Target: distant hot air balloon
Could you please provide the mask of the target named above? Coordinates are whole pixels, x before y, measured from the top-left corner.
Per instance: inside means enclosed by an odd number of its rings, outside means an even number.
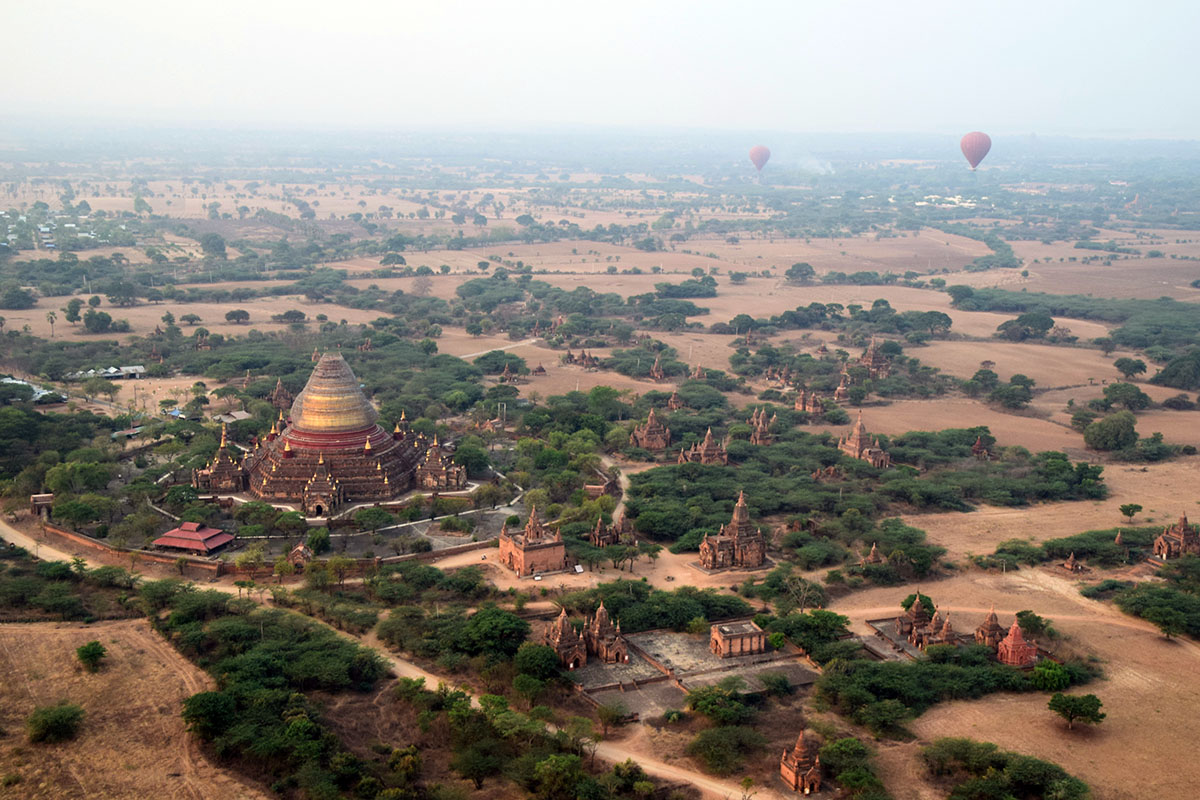
[[[771,154],[769,149],[765,146],[761,145],[756,145],[750,149],[749,154],[750,159],[760,173],[769,159]]]
[[[986,133],[975,131],[963,136],[960,143],[961,149],[973,171],[989,152],[991,145],[991,139]]]

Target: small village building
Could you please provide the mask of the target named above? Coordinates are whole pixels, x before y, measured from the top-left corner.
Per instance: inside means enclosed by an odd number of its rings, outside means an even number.
[[[730,523],[723,525],[718,535],[714,536],[705,535],[699,547],[700,564],[703,569],[713,570],[737,567],[752,568],[761,566],[765,561],[766,542],[755,524],[751,522],[743,491],[739,495]]]
[[[659,419],[652,408],[644,425],[635,426],[630,436],[630,445],[648,450],[661,450],[669,446],[670,440],[670,430]]]
[[[552,532],[540,520],[534,507],[522,532],[510,533],[506,526],[502,528],[499,538],[499,562],[522,577],[540,573],[561,571],[567,568],[565,546],[559,530]]]
[[[153,541],[152,546],[180,550],[206,555],[213,553],[233,541],[235,537],[221,529],[210,527],[202,523],[190,522],[183,522],[179,527],[169,531]]]
[[[710,631],[710,651],[721,658],[758,654],[766,652],[766,633],[751,620],[712,625]]]
[[[30,497],[30,514],[36,516],[49,516],[54,500],[54,493],[43,493],[41,494],[32,494]]]
[[[821,768],[819,756],[820,744],[808,735],[806,731],[802,731],[794,747],[783,752],[780,764],[780,772],[782,780],[793,791],[807,795],[819,792],[821,785]]]

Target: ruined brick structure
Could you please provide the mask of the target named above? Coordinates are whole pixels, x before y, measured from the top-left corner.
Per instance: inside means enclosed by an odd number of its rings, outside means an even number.
[[[453,457],[444,451],[435,435],[434,439],[421,457],[415,471],[415,482],[418,488],[441,491],[457,491],[465,489],[467,485],[467,477],[465,468],[453,462]]]
[[[289,417],[274,424],[264,440],[238,464],[223,443],[212,463],[193,474],[193,484],[198,490],[228,492],[246,491],[264,501],[296,504],[307,517],[327,516],[343,503],[376,502],[392,499],[410,488],[423,443],[402,421],[390,435],[376,423],[377,413],[365,397],[355,376],[339,353],[321,356],[306,386],[293,403]]]
[[[747,422],[752,428],[750,442],[754,445],[764,446],[773,443],[775,438],[771,430],[777,420],[777,415],[773,414],[769,419],[766,415],[766,409],[760,408],[754,412]]]
[[[859,360],[858,364],[866,369],[869,377],[873,379],[887,377],[890,372],[891,362],[882,352],[876,339],[873,336],[868,346]]]
[[[674,390],[667,402],[667,408],[672,411],[678,411],[686,406],[680,397],[677,390]]]
[[[277,379],[277,383],[267,398],[271,405],[278,410],[285,411],[291,408],[295,398],[283,385],[281,379]]]
[[[764,564],[766,544],[762,535],[751,521],[743,492],[741,492],[733,512],[731,522],[723,525],[719,534],[715,536],[706,535],[700,545],[699,553],[701,566],[705,569],[712,570],[736,567],[755,568]]]
[[[982,436],[980,435],[972,446],[971,451],[972,455],[978,460],[987,461],[985,460],[990,460],[990,453],[982,441]]]
[[[1153,547],[1154,557],[1164,560],[1176,558],[1186,554],[1195,555],[1200,555],[1200,530],[1188,522],[1186,515],[1182,515],[1176,523],[1164,529],[1163,533],[1154,540]]]
[[[698,463],[706,465],[728,464],[728,455],[724,443],[716,440],[709,427],[703,440],[694,444],[690,449],[681,449],[677,463]]]
[[[710,631],[710,651],[720,657],[727,657],[758,654],[766,651],[766,633],[752,621],[744,621],[712,625]]]
[[[223,424],[218,449],[212,460],[204,468],[192,470],[192,486],[201,492],[226,493],[238,493],[246,488],[246,477],[227,440],[227,427]]]
[[[631,527],[628,533],[622,530],[620,523],[624,519],[611,525],[605,524],[602,519],[598,518],[595,526],[589,534],[588,540],[592,546],[601,548],[621,543],[625,539],[633,534]]]
[[[794,402],[794,411],[803,412],[813,415],[819,415],[825,412],[823,403],[815,391],[811,391],[801,388]]]
[[[1006,631],[998,624],[998,619],[993,606],[982,624],[975,630],[974,639],[976,644],[984,645],[995,650],[1004,638]]]
[[[780,764],[780,774],[785,784],[793,791],[807,795],[819,792],[821,787],[821,769],[819,751],[820,744],[808,735],[806,731],[802,731],[794,747],[783,752]]]
[[[651,367],[649,375],[652,380],[659,381],[666,380],[666,375],[660,363],[660,356],[656,355],[655,361]]]
[[[619,622],[614,625],[602,601],[595,614],[585,622],[582,632],[577,632],[570,623],[565,607],[547,630],[543,642],[555,650],[563,666],[570,670],[584,666],[591,657],[608,664],[623,664],[629,662],[628,645],[620,630]]]
[[[838,449],[850,457],[868,462],[875,468],[885,469],[891,466],[890,455],[880,447],[877,437],[872,439],[866,431],[862,419],[861,409],[850,433],[840,438],[838,444]]]
[[[652,408],[644,425],[635,426],[630,436],[630,444],[648,450],[661,450],[669,446],[670,440],[670,430],[659,419]]]
[[[833,398],[835,402],[844,402],[848,399],[849,375],[844,371],[840,377],[839,384],[834,391]]]
[[[565,548],[560,531],[556,530],[552,532],[539,519],[535,508],[531,508],[529,518],[523,531],[519,533],[510,533],[505,526],[501,531],[499,538],[499,562],[523,577],[536,573],[561,571],[567,567]]]

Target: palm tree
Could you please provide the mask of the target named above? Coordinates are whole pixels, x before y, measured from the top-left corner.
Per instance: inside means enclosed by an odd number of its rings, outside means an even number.
[[[54,325],[57,319],[57,314],[53,311],[48,311],[46,314],[46,319],[50,326],[51,330],[51,338],[54,338]]]

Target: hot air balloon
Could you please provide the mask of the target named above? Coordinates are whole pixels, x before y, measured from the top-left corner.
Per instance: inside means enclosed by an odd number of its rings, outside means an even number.
[[[991,139],[986,133],[975,131],[963,136],[960,143],[961,149],[973,171],[989,152],[991,145]]]
[[[756,145],[750,149],[749,154],[750,159],[760,173],[769,159],[771,154],[769,149],[765,146],[761,145]]]

